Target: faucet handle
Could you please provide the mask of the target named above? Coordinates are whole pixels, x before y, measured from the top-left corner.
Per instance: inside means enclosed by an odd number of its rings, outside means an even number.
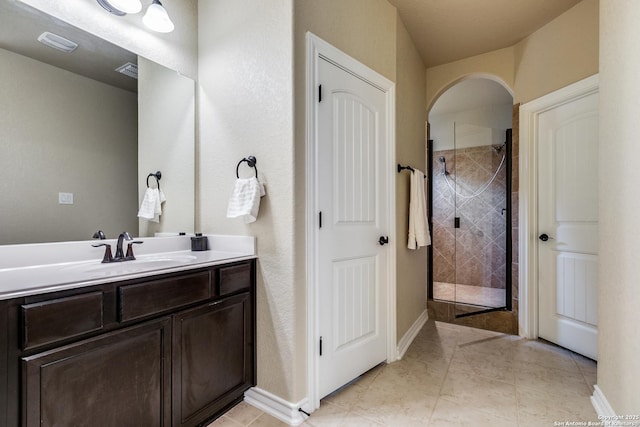
[[[112,253],[111,249],[111,245],[106,243],[101,243],[103,244],[93,244],[92,247],[99,247],[103,246],[105,247],[105,251],[102,263],[109,263],[113,261]]]
[[[142,244],[145,242],[141,241],[133,241],[129,243],[128,242],[127,250],[125,258],[125,260],[134,260],[136,259],[133,252],[133,245],[136,244]]]

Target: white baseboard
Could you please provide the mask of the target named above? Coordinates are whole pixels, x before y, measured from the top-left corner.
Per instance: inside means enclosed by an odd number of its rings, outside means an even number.
[[[607,417],[616,416],[615,412],[609,403],[601,389],[596,385],[594,385],[594,392],[591,398],[591,402],[598,415]]]
[[[398,343],[397,350],[397,360],[402,359],[408,349],[413,341],[428,319],[428,313],[426,308],[414,323],[404,335]]]
[[[244,397],[245,402],[257,408],[287,424],[293,426],[297,426],[303,423],[305,418],[299,410],[302,406],[306,404],[306,398],[295,404],[287,401],[275,395],[257,387],[253,387],[245,392]]]

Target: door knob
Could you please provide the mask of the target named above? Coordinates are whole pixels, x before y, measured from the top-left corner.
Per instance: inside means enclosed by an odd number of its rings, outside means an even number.
[[[389,243],[389,241],[388,236],[380,236],[379,240],[378,241],[380,245],[384,245]]]
[[[544,233],[539,236],[539,239],[544,242],[548,241],[551,238],[545,233]]]

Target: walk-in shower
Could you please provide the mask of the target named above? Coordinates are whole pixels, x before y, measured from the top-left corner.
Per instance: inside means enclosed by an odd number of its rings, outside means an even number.
[[[511,309],[511,130],[495,129],[454,122],[453,146],[431,151],[431,215],[433,231],[432,262],[430,293],[434,300],[452,302],[455,308],[455,317],[462,317],[483,312]]]

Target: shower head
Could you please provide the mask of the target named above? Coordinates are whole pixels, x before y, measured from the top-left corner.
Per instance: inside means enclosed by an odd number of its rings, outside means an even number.
[[[494,151],[494,152],[499,154],[506,145],[506,142],[501,143],[503,144],[497,145],[492,146],[492,148]]]
[[[442,169],[441,174],[444,176],[449,175],[449,172],[447,171],[446,164],[446,160],[444,156],[440,156],[438,159],[441,164],[442,162]]]

